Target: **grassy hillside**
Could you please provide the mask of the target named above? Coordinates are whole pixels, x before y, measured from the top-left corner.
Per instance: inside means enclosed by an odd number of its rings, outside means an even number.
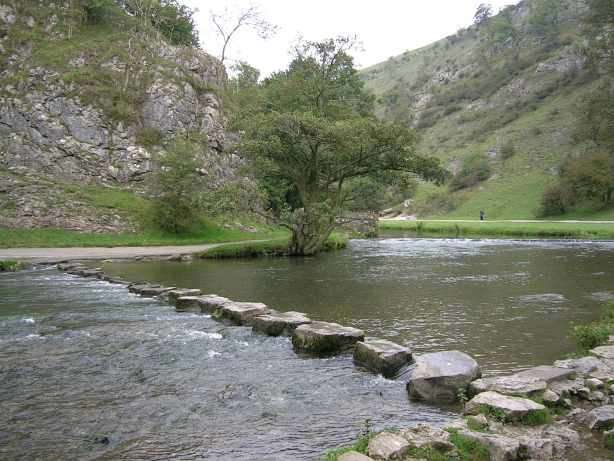
[[[579,48],[583,43],[582,17],[587,13],[585,3],[569,0],[555,2],[556,12],[552,13],[553,3],[548,0],[525,0],[482,23],[471,27],[421,49],[410,51],[363,71],[366,86],[378,97],[377,114],[386,118],[409,118],[421,135],[419,152],[440,158],[452,174],[460,171],[466,158],[479,159],[490,171],[487,179],[453,192],[446,186],[439,188],[429,185],[421,185],[411,203],[403,212],[424,216],[454,218],[476,218],[482,209],[490,218],[505,219],[535,218],[544,189],[557,178],[559,162],[567,156],[585,151],[590,146],[574,142],[575,108],[584,93],[598,84],[598,80],[587,72]],[[572,217],[593,218],[592,214],[579,210]],[[607,209],[596,216],[613,216]]]

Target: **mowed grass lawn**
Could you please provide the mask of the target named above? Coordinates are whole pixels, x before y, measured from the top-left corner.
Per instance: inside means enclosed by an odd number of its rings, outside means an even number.
[[[539,222],[535,223],[491,222],[487,221],[466,222],[456,221],[446,222],[425,220],[411,221],[391,221],[380,221],[379,228],[384,231],[388,230],[414,232],[423,235],[478,237],[506,237],[535,238],[565,238],[588,239],[614,239],[614,224],[572,223]]]
[[[208,223],[202,225],[199,229],[191,233],[182,235],[169,234],[153,231],[146,231],[142,233],[110,234],[97,234],[72,231],[61,229],[14,229],[0,228],[0,248],[8,248],[29,247],[33,248],[86,247],[150,246],[177,245],[190,245],[251,240],[261,240],[289,238],[289,233],[284,230],[269,228],[262,228],[255,232],[245,232],[235,229],[229,229]]]

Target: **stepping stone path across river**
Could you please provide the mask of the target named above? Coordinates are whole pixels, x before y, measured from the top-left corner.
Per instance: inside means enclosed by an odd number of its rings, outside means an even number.
[[[258,316],[251,319],[253,330],[270,336],[291,336],[296,328],[301,325],[311,323],[311,320],[304,314],[299,312],[289,311],[290,312],[278,313],[270,313],[272,314]]]
[[[177,290],[172,290],[168,292],[168,297],[169,303],[174,304],[178,298],[182,297],[193,296],[197,296],[202,294],[201,290],[197,289],[175,289]]]
[[[262,303],[240,302],[231,302],[225,304],[220,307],[218,312],[220,312],[222,318],[227,319],[238,325],[245,325],[249,324],[252,318],[265,314],[269,311],[266,305]]]

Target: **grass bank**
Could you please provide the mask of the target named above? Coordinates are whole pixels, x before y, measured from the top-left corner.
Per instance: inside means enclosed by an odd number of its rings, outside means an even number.
[[[206,259],[219,259],[248,258],[268,256],[283,256],[288,254],[289,237],[283,237],[261,242],[236,243],[219,246],[202,253],[200,256]],[[341,249],[346,247],[348,242],[348,238],[345,234],[337,233],[333,233],[325,243],[322,251],[331,251]]]
[[[449,222],[422,220],[416,221],[392,221],[380,221],[379,229],[384,231],[388,230],[414,232],[419,235],[430,236],[469,237],[485,237],[558,238],[597,239],[614,239],[614,224],[572,223],[556,223],[547,221],[536,223],[492,222],[487,221],[481,222]]]
[[[50,248],[73,247],[104,247],[137,246],[188,245],[233,241],[287,238],[288,232],[280,229],[262,227],[255,232],[246,232],[236,229],[230,229],[207,222],[203,222],[195,232],[180,235],[170,234],[149,230],[139,233],[113,234],[97,234],[72,231],[61,229],[16,229],[0,228],[0,248]]]

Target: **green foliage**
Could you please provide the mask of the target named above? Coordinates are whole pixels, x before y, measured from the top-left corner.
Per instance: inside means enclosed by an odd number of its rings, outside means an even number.
[[[587,324],[574,326],[572,333],[578,346],[584,351],[586,351],[607,343],[611,334],[614,334],[614,303],[611,302],[604,305],[600,320]]]
[[[494,43],[500,43],[505,41],[510,38],[516,38],[517,32],[512,23],[511,13],[513,8],[508,7],[497,15],[489,19],[487,25],[487,33],[490,41]]]
[[[152,175],[150,186],[150,192],[155,201],[152,207],[152,220],[159,229],[177,234],[189,232],[198,225],[202,206],[201,198],[205,185],[202,177],[198,171],[200,165],[196,157],[199,146],[184,139],[176,139],[159,158],[160,169]]]
[[[572,158],[563,164],[561,175],[561,180],[567,187],[573,191],[575,199],[579,201],[594,200],[602,206],[608,206],[614,199],[614,152],[610,154],[599,152],[595,152]]]
[[[512,157],[513,157],[516,152],[515,146],[513,142],[509,140],[502,145],[500,150],[501,152],[501,156],[503,160],[506,160]]]
[[[470,417],[465,418],[468,428],[472,431],[477,432],[485,432],[488,430],[488,426],[487,422],[486,424],[479,422],[473,417],[469,416]]]
[[[90,24],[100,24],[109,21],[117,11],[117,6],[113,0],[87,0],[84,6],[84,9],[86,17],[86,21]]]
[[[546,188],[542,196],[538,213],[541,217],[556,216],[565,213],[570,207],[573,200],[573,194],[568,187],[557,182],[557,183],[552,184]]]
[[[272,256],[282,256],[288,254],[288,239],[279,239],[264,242],[260,242],[237,244],[229,244],[216,247],[206,251],[200,255],[201,258],[208,259],[226,259],[249,258]]]
[[[607,150],[614,156],[614,81],[607,77],[599,86],[592,90],[585,93],[576,108],[576,125],[574,136],[577,141],[589,141],[599,148]]]
[[[614,450],[614,432],[610,431],[605,433],[604,434],[604,446],[610,450]]]
[[[464,158],[462,166],[460,170],[453,178],[450,184],[451,191],[457,190],[473,186],[489,178],[491,174],[490,166],[487,158],[481,154],[472,154]]]
[[[460,435],[457,430],[447,429],[451,436],[450,439],[457,449],[459,454],[460,460],[465,461],[487,461],[491,459],[489,449],[476,440]]]
[[[164,136],[162,132],[158,129],[151,127],[142,127],[137,131],[136,136],[136,143],[144,147],[149,148],[156,146],[160,146],[164,140]]]
[[[23,269],[24,268],[24,264],[18,261],[12,260],[0,260],[0,272],[16,272]]]
[[[533,3],[532,13],[529,20],[529,31],[538,36],[547,39],[553,39],[557,37],[560,30],[560,21],[561,3],[557,0],[542,0]]]
[[[520,419],[520,423],[524,425],[531,426],[536,426],[550,423],[552,420],[552,416],[548,408],[545,408],[541,410],[533,410],[524,415]]]

